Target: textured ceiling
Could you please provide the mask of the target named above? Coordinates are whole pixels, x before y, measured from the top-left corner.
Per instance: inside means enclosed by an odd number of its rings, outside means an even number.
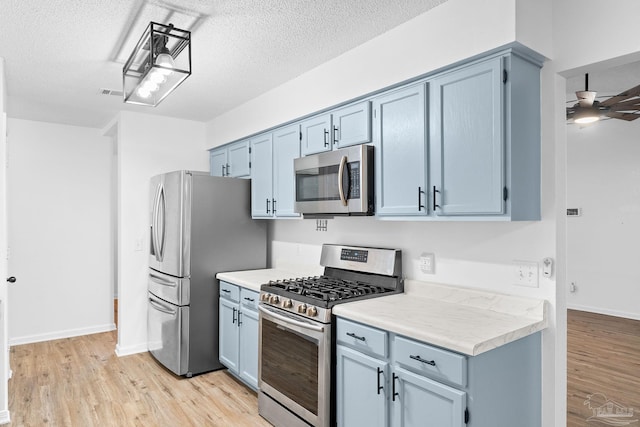
[[[122,109],[202,121],[207,121],[337,56],[442,3],[447,0],[117,0],[3,0],[0,16],[0,56],[5,58],[8,94],[8,113],[10,117],[94,127],[104,126]],[[194,25],[192,37],[192,75],[156,108],[123,104],[122,97],[99,95],[100,88],[122,90],[122,62],[131,51],[150,20],[173,24],[177,27]]]
[[[602,101],[607,98],[611,97],[640,84],[640,62],[633,62],[628,64],[607,68],[600,66],[585,69],[584,72],[589,73],[589,90],[597,92],[598,100]],[[580,74],[568,78],[566,83],[567,97],[567,102],[571,104],[576,102],[576,97],[575,92],[585,90],[585,74]]]

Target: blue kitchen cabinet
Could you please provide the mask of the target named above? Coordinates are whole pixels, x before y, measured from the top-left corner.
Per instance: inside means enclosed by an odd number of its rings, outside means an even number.
[[[220,282],[219,315],[219,361],[231,371],[237,372],[239,364],[239,342],[238,323],[239,303],[238,299],[239,295],[239,287],[225,282]]]
[[[251,172],[250,163],[249,140],[243,140],[210,150],[210,175],[215,176],[244,177],[249,177]]]
[[[296,217],[300,215],[294,211],[295,190],[293,160],[300,156],[300,126],[296,124],[277,129],[273,132],[251,139],[252,173],[252,218],[271,218]]]
[[[436,215],[502,215],[505,211],[505,172],[504,103],[503,58],[498,57],[446,73],[430,80],[430,135],[432,187],[430,191],[430,199]]]
[[[425,216],[428,212],[426,197],[428,172],[427,155],[426,113],[426,83],[419,83],[381,95],[373,100],[374,128],[374,144],[376,152],[376,215],[381,216],[393,215],[410,216]]]
[[[331,114],[329,113],[324,114],[312,117],[301,122],[300,126],[302,135],[301,144],[301,151],[304,156],[332,150],[333,145],[332,140],[332,127]]]
[[[360,144],[371,142],[371,106],[370,101],[366,100],[347,105],[317,116],[312,117],[301,122],[301,151],[304,156]]]
[[[339,403],[337,407],[337,427],[386,427],[388,423],[388,410],[387,399],[389,395],[387,383],[389,368],[387,362],[367,355],[343,345],[336,345],[337,370],[336,375],[336,398]]]
[[[259,293],[249,289],[226,282],[220,280],[219,319],[219,361],[226,366],[231,373],[253,389],[257,389],[258,385],[258,313],[257,309]]]
[[[213,176],[220,176],[218,177],[226,176],[227,152],[227,148],[218,148],[210,151],[210,174]]]
[[[271,132],[251,139],[252,174],[251,177],[251,213],[253,218],[269,218],[273,216],[272,208],[273,196],[273,169],[272,156],[273,140]]]
[[[393,395],[392,404],[393,417],[392,426],[397,427],[457,427],[464,426],[464,412],[466,408],[466,393],[425,377],[395,366],[392,379],[394,383],[392,387],[397,395]]]
[[[357,322],[338,317],[336,324],[336,410],[338,427],[365,426],[394,427],[541,427],[541,333],[536,333],[475,356],[468,356]]]
[[[259,298],[259,293],[245,288],[240,288],[240,302],[241,300],[239,319],[239,377],[253,389],[258,389],[258,357],[259,351],[258,347],[259,343],[259,319],[257,306]]]
[[[332,133],[334,148],[340,148],[367,143],[371,142],[371,102],[369,100],[345,106],[331,112],[332,117],[333,135]]]

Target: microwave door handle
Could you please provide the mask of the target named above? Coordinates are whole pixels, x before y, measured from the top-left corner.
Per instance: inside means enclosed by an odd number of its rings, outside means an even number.
[[[339,167],[338,177],[339,179],[338,185],[339,195],[343,206],[347,206],[347,199],[345,195],[345,182],[344,178],[345,168],[347,161],[347,156],[342,156]],[[348,187],[348,179],[346,183]]]

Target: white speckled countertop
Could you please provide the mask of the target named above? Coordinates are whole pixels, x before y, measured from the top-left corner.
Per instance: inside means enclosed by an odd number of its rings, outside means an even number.
[[[474,356],[547,328],[548,322],[548,301],[507,295],[482,290],[406,280],[404,285],[406,293],[335,305],[332,312],[337,316],[353,320],[418,340],[469,355]]]
[[[215,278],[259,292],[260,290],[260,285],[267,283],[271,280],[286,279],[304,276],[309,276],[317,274],[317,271],[307,272],[295,271],[276,268],[269,269],[265,269],[241,271],[225,272],[217,273]]]

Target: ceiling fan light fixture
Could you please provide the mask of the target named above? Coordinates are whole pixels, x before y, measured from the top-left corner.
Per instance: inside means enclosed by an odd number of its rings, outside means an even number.
[[[586,108],[581,108],[574,113],[573,118],[575,123],[582,124],[586,124],[595,122],[600,120],[600,111],[595,108],[588,107]]]
[[[135,48],[123,68],[123,92],[124,102],[141,105],[156,106],[191,74],[191,32],[176,28],[171,24],[167,25],[150,22]]]

